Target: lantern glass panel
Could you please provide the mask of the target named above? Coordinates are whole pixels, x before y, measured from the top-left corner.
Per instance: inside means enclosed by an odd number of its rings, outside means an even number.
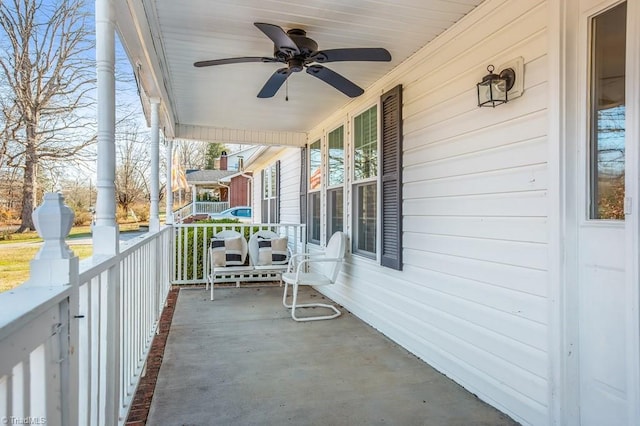
[[[478,102],[479,106],[490,106],[494,107],[499,104],[507,102],[507,83],[505,79],[502,79],[497,76],[490,78],[487,76],[482,82],[478,84]]]

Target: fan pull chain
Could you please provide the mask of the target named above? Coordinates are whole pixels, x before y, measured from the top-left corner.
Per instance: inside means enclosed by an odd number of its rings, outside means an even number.
[[[286,94],[285,101],[287,101],[287,103],[289,99],[288,96],[288,78],[285,83],[286,83]]]

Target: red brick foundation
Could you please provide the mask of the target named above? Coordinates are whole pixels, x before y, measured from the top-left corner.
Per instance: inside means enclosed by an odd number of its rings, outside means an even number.
[[[167,298],[167,303],[162,313],[157,333],[153,340],[147,360],[146,373],[144,377],[142,377],[132,402],[131,407],[126,424],[128,426],[145,426],[155,388],[158,375],[162,362],[166,343],[172,320],[179,291],[179,287],[172,287]]]

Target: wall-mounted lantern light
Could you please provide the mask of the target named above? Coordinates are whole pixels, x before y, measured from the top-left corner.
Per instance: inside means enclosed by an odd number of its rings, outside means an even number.
[[[493,64],[487,67],[488,74],[484,76],[481,82],[477,83],[478,107],[494,107],[500,104],[508,102],[508,93],[514,86],[516,79],[516,74],[513,68],[506,68],[498,74],[493,74],[494,68]]]

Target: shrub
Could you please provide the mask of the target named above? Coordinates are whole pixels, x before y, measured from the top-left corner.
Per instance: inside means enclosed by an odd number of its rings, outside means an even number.
[[[80,226],[90,224],[92,220],[92,215],[90,212],[81,210],[79,211],[75,211],[74,224],[74,226]]]
[[[138,222],[147,222],[149,219],[149,212],[150,210],[149,205],[145,204],[140,204],[132,207],[132,209],[137,218]]]
[[[0,208],[0,222],[7,222],[11,220],[12,218],[12,214],[11,210],[4,208]]]
[[[118,223],[122,223],[127,222],[128,216],[128,212],[123,208],[119,206],[118,205],[116,212],[116,220]]]
[[[204,261],[202,255],[205,244],[209,244],[209,239],[216,233],[220,231],[216,225],[219,224],[239,224],[239,219],[207,219],[196,222],[199,224],[211,224],[211,226],[199,227],[190,227],[186,229],[186,239],[183,233],[181,236],[182,252],[185,257],[182,264],[182,271],[183,277],[189,278],[200,277],[204,276]],[[244,238],[248,241],[250,234],[256,232],[261,228],[255,227],[251,228],[247,227],[244,230]],[[194,249],[198,255],[198,261],[195,266],[194,271]],[[230,230],[241,232],[241,227],[231,227]],[[180,254],[176,251],[176,265]],[[208,236],[205,242],[204,235]],[[196,240],[194,245],[194,237]]]

